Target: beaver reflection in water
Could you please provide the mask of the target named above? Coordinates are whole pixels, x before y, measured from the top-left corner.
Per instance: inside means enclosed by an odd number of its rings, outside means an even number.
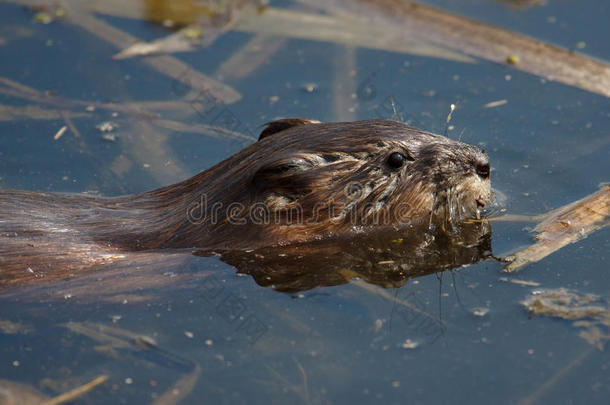
[[[258,141],[213,167],[182,182],[141,194],[110,198],[93,196],[57,194],[14,190],[0,190],[0,273],[13,278],[28,271],[44,273],[61,269],[75,271],[122,259],[131,251],[173,248],[246,249],[318,239],[328,235],[352,232],[372,227],[396,225],[421,221],[431,225],[453,223],[467,217],[473,217],[492,200],[489,162],[486,153],[478,148],[423,131],[393,120],[375,120],[341,123],[323,123],[297,118],[271,122],[263,131]]]

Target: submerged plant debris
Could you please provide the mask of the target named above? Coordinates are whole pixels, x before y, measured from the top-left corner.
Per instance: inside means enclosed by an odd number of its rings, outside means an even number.
[[[0,333],[9,334],[27,334],[33,332],[34,328],[30,325],[19,322],[13,322],[9,320],[0,319]]]
[[[606,96],[610,96],[610,66],[605,62],[505,29],[412,1],[382,0],[309,0],[307,7],[317,7],[322,13],[297,12],[268,7],[265,0],[208,1],[200,4],[187,0],[171,1],[122,2],[118,0],[95,2],[77,0],[64,0],[67,11],[60,12],[61,17],[102,37],[113,36],[122,50],[113,57],[120,59],[131,57],[194,50],[196,45],[208,46],[225,33],[234,29],[269,35],[310,39],[425,55],[474,62],[473,57],[509,65],[520,70]],[[118,30],[95,19],[94,12],[108,15],[156,21],[168,28],[187,26],[159,40],[144,43],[121,32],[117,37]],[[53,7],[56,2],[48,0],[8,0],[14,2],[46,9]],[[50,15],[41,22],[50,23],[54,17]],[[193,37],[189,32],[199,32]]]
[[[610,311],[606,302],[596,295],[592,294],[583,294],[563,288],[551,289],[536,290],[526,296],[521,304],[533,315],[565,319],[572,321],[573,326],[580,328],[579,336],[600,350],[604,350],[604,345],[610,338]]]

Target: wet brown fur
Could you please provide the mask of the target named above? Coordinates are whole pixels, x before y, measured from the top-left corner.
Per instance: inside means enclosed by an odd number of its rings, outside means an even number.
[[[479,149],[390,120],[376,120],[341,123],[318,123],[301,118],[270,122],[257,142],[213,167],[182,182],[141,194],[110,198],[81,195],[68,195],[15,190],[0,190],[0,283],[23,278],[35,278],[60,269],[74,272],[123,259],[131,251],[173,248],[232,248],[243,249],[315,239],[330,234],[354,231],[369,226],[396,224],[416,220],[447,223],[474,214],[479,206],[491,200],[489,177],[477,173],[477,167],[488,164],[487,155]],[[388,166],[388,155],[398,151],[409,159],[398,171]],[[227,208],[232,204],[240,204],[245,209],[235,216],[228,215]],[[214,204],[223,206],[213,216],[212,209]]]

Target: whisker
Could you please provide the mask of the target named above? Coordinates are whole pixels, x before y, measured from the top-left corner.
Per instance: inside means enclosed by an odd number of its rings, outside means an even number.
[[[444,220],[444,228],[447,229],[448,225],[449,225],[451,212],[450,211],[451,198],[450,191],[448,188],[445,192],[446,197],[445,199]]]
[[[432,231],[432,222],[434,214],[435,206],[436,208],[436,203],[437,195],[435,194],[433,198],[432,204],[430,212],[429,224],[428,229],[430,231]]]
[[[448,190],[447,188],[447,198],[449,210],[448,211],[448,225],[454,222],[454,196],[450,187]]]

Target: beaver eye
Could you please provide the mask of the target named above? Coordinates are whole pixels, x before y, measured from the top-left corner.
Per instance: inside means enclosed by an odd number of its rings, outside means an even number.
[[[407,159],[404,155],[398,152],[392,152],[394,153],[390,154],[387,160],[387,163],[391,169],[397,169],[403,166]]]

